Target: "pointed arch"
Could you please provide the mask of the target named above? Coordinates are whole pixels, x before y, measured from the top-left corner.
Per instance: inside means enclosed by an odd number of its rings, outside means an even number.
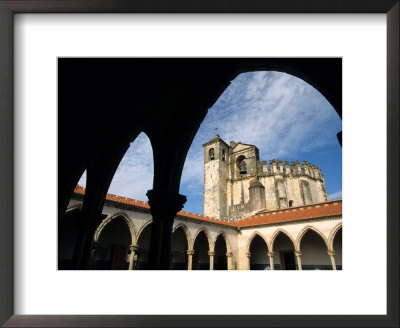
[[[268,250],[270,250],[271,249],[269,244],[266,239],[260,232],[256,231],[254,231],[250,237],[248,239],[246,248],[248,253],[250,253],[250,247],[253,240],[257,235],[263,239],[267,246]]]
[[[335,227],[331,232],[328,239],[329,243],[328,241],[329,248],[327,248],[331,251],[333,251],[333,246],[334,240],[338,231],[342,228],[342,222],[339,223],[339,224],[335,226]]]
[[[292,236],[285,230],[280,228],[274,232],[274,233],[270,241],[271,245],[271,247],[270,249],[272,253],[274,250],[274,243],[279,234],[281,233],[285,235],[290,239],[293,244],[294,249],[296,249],[296,243]]]
[[[81,210],[82,208],[82,206],[80,205],[78,206],[74,206],[70,208],[67,209],[65,213],[67,214],[68,213],[75,212],[73,211]]]
[[[147,200],[146,193],[149,190],[153,188],[154,166],[154,150],[152,141],[146,132],[136,130],[131,137],[128,145],[116,166],[109,184],[107,193],[116,194],[139,200]],[[129,190],[120,189],[120,184],[123,183],[130,186]]]
[[[221,235],[224,238],[226,246],[227,252],[232,252],[232,251],[229,238],[227,236],[224,231],[219,231],[213,243],[213,249],[215,249],[215,245],[217,241],[219,236]]]
[[[193,247],[194,243],[191,237],[190,231],[187,228],[184,224],[180,223],[174,227],[172,233],[172,234],[178,229],[182,229],[184,232],[186,236],[188,246],[188,250],[193,250]]]
[[[120,212],[106,218],[102,221],[98,227],[95,232],[94,239],[94,241],[98,241],[99,237],[100,237],[101,233],[106,226],[106,225],[112,221],[117,218],[122,218],[126,223],[127,224],[130,231],[131,237],[131,243],[132,245],[136,245],[137,241],[137,237],[136,230],[134,224],[125,213]]]
[[[139,230],[137,234],[137,241],[138,241],[140,237],[143,232],[143,231],[154,221],[150,220],[144,224]]]
[[[195,237],[193,239],[193,247],[195,246],[196,240],[198,236],[201,232],[204,232],[207,238],[209,246],[209,251],[213,251],[214,244],[213,244],[211,236],[208,230],[204,227],[203,227],[199,229],[195,235]]]
[[[306,226],[308,227],[303,228],[298,237],[295,245],[295,250],[300,252],[301,250],[300,246],[303,236],[310,230],[311,230],[315,232],[322,238],[327,249],[328,251],[328,242],[325,236],[316,228],[312,226]]]

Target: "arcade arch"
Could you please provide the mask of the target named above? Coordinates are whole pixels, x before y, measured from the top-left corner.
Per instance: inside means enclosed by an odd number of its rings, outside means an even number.
[[[187,270],[188,266],[188,257],[187,251],[190,249],[187,234],[187,230],[182,224],[174,229],[171,240],[171,263],[170,268],[173,270]]]
[[[228,261],[227,254],[229,251],[227,246],[226,237],[223,233],[219,233],[217,237],[214,245],[213,264],[213,269],[216,270],[228,270]]]
[[[312,227],[306,227],[303,231],[299,237],[297,245],[298,245],[298,251],[295,252],[297,259],[299,267],[303,270],[332,270],[332,266],[328,252],[327,242],[325,237],[316,229]]]
[[[91,267],[96,270],[105,270],[109,269],[114,270],[121,270],[128,269],[128,254],[130,247],[132,244],[132,236],[129,225],[123,216],[119,215],[111,219],[99,232],[95,245],[96,246],[93,255]]]
[[[249,259],[249,270],[262,270],[271,269],[271,265],[268,254],[269,252],[269,248],[267,243],[265,239],[256,231],[250,238],[248,244],[248,251],[247,255]]]
[[[275,268],[282,270],[296,270],[295,249],[295,244],[292,238],[285,230],[279,229],[274,235],[271,242]]]
[[[136,253],[135,255],[133,269],[144,270],[148,269],[148,262],[150,243],[151,233],[152,227],[152,223],[151,221],[147,223],[140,229],[140,230],[138,234],[138,239]]]
[[[213,252],[210,248],[210,238],[207,229],[201,229],[195,236],[193,248],[194,252],[192,260],[192,270],[210,270],[210,257],[209,252]]]

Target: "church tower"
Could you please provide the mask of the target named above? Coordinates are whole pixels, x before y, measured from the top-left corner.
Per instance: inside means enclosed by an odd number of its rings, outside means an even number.
[[[227,211],[227,180],[229,177],[229,146],[222,140],[218,134],[213,139],[202,145],[204,149],[204,169],[203,212],[205,216],[221,219],[227,219],[228,214]]]
[[[301,166],[299,160],[291,163],[273,159],[269,161],[269,168],[266,161],[260,161],[258,148],[254,145],[231,141],[229,146],[218,135],[203,145],[204,151],[204,174],[203,211],[204,215],[224,220],[239,220],[263,210],[269,211],[278,209],[327,201],[327,196],[324,178],[320,169],[316,166],[303,160]]]

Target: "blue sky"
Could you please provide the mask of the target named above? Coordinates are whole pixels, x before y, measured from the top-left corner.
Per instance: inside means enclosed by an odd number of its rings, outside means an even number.
[[[187,201],[184,207],[185,211],[202,214],[203,188],[203,144],[215,136],[216,131],[228,145],[231,140],[256,145],[260,151],[260,160],[279,159],[283,161],[307,161],[320,167],[324,175],[329,199],[342,198],[342,151],[335,134],[342,130],[340,118],[329,103],[319,92],[302,80],[287,74],[272,71],[264,72],[245,73],[238,76],[209,110],[189,150],[182,175],[180,193],[186,195]],[[108,192],[140,200],[147,201],[146,191],[152,189],[153,175],[153,161],[151,145],[146,135],[142,133],[131,145],[120,164]],[[78,184],[85,185],[85,175]]]

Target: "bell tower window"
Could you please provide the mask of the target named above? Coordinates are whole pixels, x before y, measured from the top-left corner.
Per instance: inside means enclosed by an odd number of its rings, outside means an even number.
[[[210,160],[214,160],[214,148],[210,148],[209,151],[209,156]]]
[[[225,153],[225,149],[222,149],[222,159],[224,162],[226,157]]]
[[[236,162],[239,169],[239,173],[240,175],[247,174],[247,165],[245,156],[242,155],[237,158]]]

